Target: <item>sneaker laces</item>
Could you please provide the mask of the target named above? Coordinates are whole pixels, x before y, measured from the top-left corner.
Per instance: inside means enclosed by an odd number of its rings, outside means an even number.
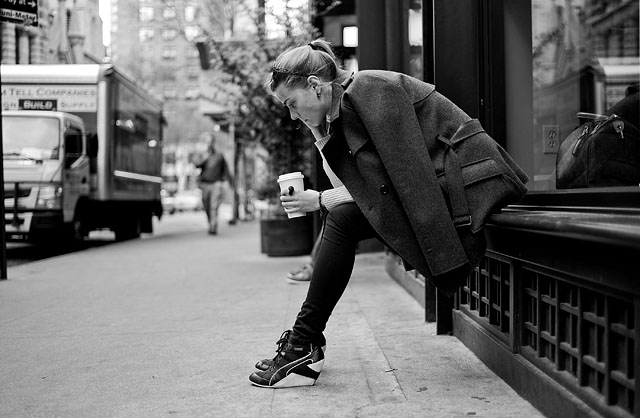
[[[277,370],[280,366],[309,353],[314,345],[309,344],[309,349],[302,348],[307,344],[299,345],[294,345],[289,342],[289,338],[293,330],[284,331],[277,343],[278,347],[277,346],[276,354],[270,367],[270,370]]]
[[[289,337],[292,332],[292,330],[287,330],[282,333],[282,334],[280,338],[277,342],[276,356],[274,356],[273,361],[275,362],[283,351],[287,343],[288,343]]]

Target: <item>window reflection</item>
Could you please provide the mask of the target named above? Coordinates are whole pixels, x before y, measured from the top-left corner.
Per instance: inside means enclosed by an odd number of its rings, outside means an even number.
[[[423,54],[423,32],[422,9],[422,0],[414,0],[410,2],[408,21],[408,35],[410,48],[409,65],[409,74],[420,79],[424,79]]]
[[[532,44],[534,96],[534,177],[533,188],[539,190],[586,187],[631,186],[640,183],[640,139],[638,135],[638,84],[640,80],[639,15],[639,0],[533,0],[532,5]],[[580,170],[580,181],[555,181],[558,174],[565,176],[567,169]]]

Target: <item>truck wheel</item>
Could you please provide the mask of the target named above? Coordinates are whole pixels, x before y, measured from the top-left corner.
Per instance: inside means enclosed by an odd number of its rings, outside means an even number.
[[[141,224],[139,218],[131,219],[125,221],[121,221],[118,226],[114,229],[116,241],[122,241],[139,238],[141,234]]]
[[[80,248],[84,247],[85,243],[84,225],[82,223],[79,219],[75,219],[74,221],[70,223],[65,225],[65,240],[68,245],[74,248]]]

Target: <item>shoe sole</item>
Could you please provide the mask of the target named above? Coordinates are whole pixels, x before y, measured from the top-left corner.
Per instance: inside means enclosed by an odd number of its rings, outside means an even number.
[[[252,385],[259,387],[276,389],[296,387],[309,386],[313,386],[317,380],[312,378],[300,375],[295,373],[291,373],[273,385],[264,385],[260,384],[250,381]],[[308,365],[309,368],[319,373],[322,369],[324,364],[324,359],[315,363]]]
[[[287,278],[287,282],[291,284],[309,283],[310,281],[310,279],[306,280],[296,280],[291,278]]]

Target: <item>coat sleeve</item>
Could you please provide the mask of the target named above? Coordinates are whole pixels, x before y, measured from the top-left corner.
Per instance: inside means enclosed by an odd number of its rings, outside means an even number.
[[[421,129],[414,107],[415,92],[408,92],[402,82],[392,82],[384,78],[373,76],[371,80],[358,83],[357,77],[345,93],[343,102],[346,107],[352,106],[355,112],[345,112],[345,117],[359,117],[365,126],[372,141],[386,170],[414,232],[433,277],[444,274],[468,264],[468,259],[449,214]],[[349,127],[349,120],[345,119],[345,135]],[[357,132],[351,132],[350,135],[357,136]]]

